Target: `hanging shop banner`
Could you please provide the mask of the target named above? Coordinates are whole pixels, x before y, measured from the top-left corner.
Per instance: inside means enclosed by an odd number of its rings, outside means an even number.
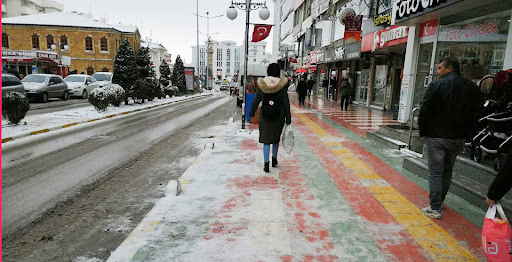
[[[318,4],[320,5],[319,9],[320,9],[319,13],[322,14],[328,10],[330,5],[330,0],[319,0],[320,3]]]
[[[194,90],[194,67],[185,67],[184,70],[185,74],[186,86],[187,90],[192,91]]]
[[[408,20],[431,12],[464,0],[395,0],[393,4],[392,19],[391,25],[400,23]]]
[[[316,64],[317,62],[317,57],[318,51],[311,51],[310,54],[310,63],[312,64]]]
[[[313,19],[315,19],[320,15],[319,4],[320,0],[314,0],[311,4],[311,15]]]
[[[325,50],[317,50],[316,53],[317,51],[316,60],[316,64],[321,64],[325,63]]]
[[[395,45],[405,43],[407,42],[408,32],[408,26],[390,26],[390,27],[362,36],[361,52],[367,52],[369,51],[373,52],[378,49]]]

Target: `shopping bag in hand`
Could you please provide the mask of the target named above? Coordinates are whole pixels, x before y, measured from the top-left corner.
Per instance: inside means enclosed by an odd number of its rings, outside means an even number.
[[[287,153],[290,153],[292,150],[294,146],[294,137],[293,130],[291,124],[289,125],[285,125],[284,131],[282,137],[282,143],[284,148]]]
[[[484,221],[481,238],[482,238],[482,245],[487,261],[512,261],[512,254],[511,256],[512,248],[511,244],[512,232],[509,223],[500,204],[496,202],[493,206],[488,208]],[[501,219],[496,217],[496,210],[501,215]]]

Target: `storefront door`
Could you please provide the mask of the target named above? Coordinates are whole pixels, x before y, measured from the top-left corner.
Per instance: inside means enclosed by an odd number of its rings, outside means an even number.
[[[356,81],[356,85],[355,102],[366,106],[367,104],[368,93],[369,81],[369,69],[364,69],[364,70],[356,72],[358,75],[358,81]]]
[[[424,96],[426,89],[434,77],[435,49],[436,44],[435,40],[430,39],[426,41],[420,41],[420,45],[419,49],[416,75],[414,92],[414,96],[413,103],[414,107],[419,107],[420,104]]]

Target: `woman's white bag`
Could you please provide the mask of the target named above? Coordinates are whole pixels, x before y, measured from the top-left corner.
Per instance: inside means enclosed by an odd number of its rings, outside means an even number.
[[[287,153],[290,153],[292,150],[294,146],[294,138],[293,129],[291,125],[292,124],[288,125],[285,125],[284,130],[282,137],[282,143],[284,148]]]

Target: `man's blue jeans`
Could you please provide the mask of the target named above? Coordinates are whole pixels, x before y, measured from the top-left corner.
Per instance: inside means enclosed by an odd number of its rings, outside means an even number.
[[[270,146],[270,144],[264,144],[263,148],[264,158],[264,162],[267,163],[269,162]],[[272,144],[272,156],[275,158],[277,158],[278,151],[279,145],[279,141],[278,143]]]
[[[428,154],[429,181],[430,199],[430,205],[433,210],[440,210],[443,202],[449,190],[451,184],[453,172],[453,167],[457,156],[464,146],[464,139],[456,139],[434,138],[428,137],[426,142],[427,146]]]

